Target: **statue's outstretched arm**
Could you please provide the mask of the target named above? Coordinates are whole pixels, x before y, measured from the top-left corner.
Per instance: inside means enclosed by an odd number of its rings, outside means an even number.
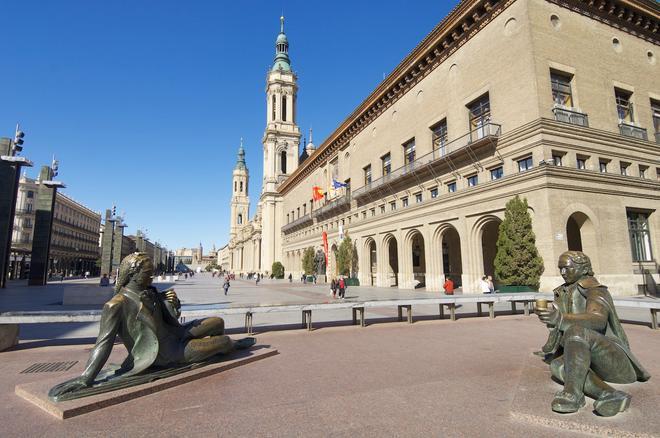
[[[81,377],[88,384],[92,383],[106,362],[112,350],[116,335],[120,326],[121,308],[121,302],[112,300],[105,304],[102,313],[99,332],[95,345],[91,353],[85,369]]]

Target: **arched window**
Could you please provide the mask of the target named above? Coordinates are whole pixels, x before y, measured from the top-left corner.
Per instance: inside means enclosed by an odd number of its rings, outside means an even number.
[[[238,214],[237,224],[238,223],[240,225],[241,225],[243,221],[242,214]]]
[[[240,185],[240,192],[243,192],[243,183],[241,180]]]
[[[274,95],[272,95],[272,119],[274,122],[276,115],[276,96]]]
[[[286,116],[287,108],[287,99],[285,95],[283,95],[282,98],[282,103],[281,108],[282,106],[282,112],[281,117],[282,121],[286,121],[287,120]]]
[[[284,174],[288,173],[287,172],[287,155],[286,151],[282,151],[281,154],[281,172]]]

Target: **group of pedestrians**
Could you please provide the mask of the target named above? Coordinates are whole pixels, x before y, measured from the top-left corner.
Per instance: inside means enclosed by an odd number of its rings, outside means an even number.
[[[330,285],[330,290],[331,288],[333,298],[337,298],[337,294],[339,295],[339,299],[345,299],[345,292],[347,288],[346,282],[344,278],[340,277],[338,280],[332,279]]]

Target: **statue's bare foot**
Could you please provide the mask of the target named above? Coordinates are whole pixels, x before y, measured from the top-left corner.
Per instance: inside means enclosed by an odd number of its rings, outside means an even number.
[[[584,395],[577,396],[577,395],[563,390],[556,393],[551,405],[553,411],[560,413],[573,413],[578,411],[581,407],[585,406],[585,400]]]
[[[238,350],[248,349],[256,343],[256,339],[253,337],[247,337],[238,340],[234,342],[234,348]]]
[[[612,391],[607,391],[594,402],[594,410],[600,415],[606,417],[610,417],[626,410],[630,404],[631,396],[623,391],[614,390]]]

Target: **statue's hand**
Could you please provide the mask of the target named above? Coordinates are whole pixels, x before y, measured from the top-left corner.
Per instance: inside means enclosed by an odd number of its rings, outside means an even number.
[[[166,291],[165,295],[165,299],[173,305],[177,310],[180,309],[181,305],[180,300],[179,300],[177,295],[173,289],[171,290]]]
[[[52,388],[49,392],[49,397],[56,397],[60,396],[64,394],[75,392],[88,387],[91,386],[91,382],[82,376],[72,379],[57,385]]]
[[[560,319],[560,313],[557,309],[553,308],[554,309],[536,309],[535,312],[541,321],[549,327],[555,327],[559,323]]]
[[[179,299],[174,290],[170,289],[165,291],[165,301],[168,302],[173,310],[170,310],[170,313],[174,312],[173,317],[178,318],[181,313],[181,304]]]

